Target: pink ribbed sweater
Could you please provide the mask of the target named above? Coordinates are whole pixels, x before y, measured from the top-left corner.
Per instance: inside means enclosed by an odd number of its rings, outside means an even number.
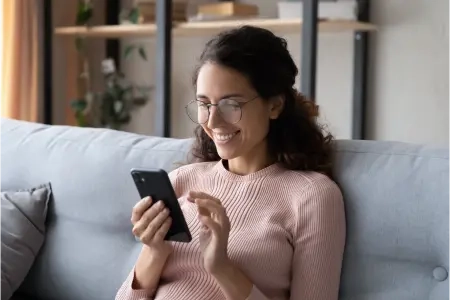
[[[231,229],[229,237],[229,257],[252,281],[254,286],[248,300],[287,299],[298,300],[336,300],[338,296],[342,259],[345,241],[345,216],[342,195],[336,184],[324,175],[312,172],[299,172],[286,170],[276,164],[246,176],[240,176],[228,171],[221,162],[203,163],[184,166],[170,173],[171,180],[176,192],[193,237],[192,243],[174,243],[174,251],[169,258],[163,271],[160,286],[154,295],[147,295],[143,290],[132,290],[131,285],[134,274],[134,268],[117,293],[116,300],[142,300],[146,299],[165,300],[226,300],[215,280],[204,270],[198,237],[200,229],[195,205],[186,200],[186,196],[190,190],[205,192],[221,200],[226,210],[231,223]]]

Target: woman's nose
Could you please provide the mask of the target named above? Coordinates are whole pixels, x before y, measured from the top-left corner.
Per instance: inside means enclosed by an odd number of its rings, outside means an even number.
[[[208,124],[208,128],[215,128],[219,126],[223,121],[218,109],[217,106],[211,106],[209,109],[209,115]]]

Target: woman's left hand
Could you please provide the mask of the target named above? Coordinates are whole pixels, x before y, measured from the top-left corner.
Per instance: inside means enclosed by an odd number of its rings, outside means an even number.
[[[205,193],[199,192],[190,192],[188,196],[188,200],[197,205],[198,217],[199,220],[202,225],[202,231],[200,234],[200,247],[203,253],[204,261],[204,265],[207,271],[211,274],[217,274],[229,265],[229,261],[227,252],[228,240],[230,228],[230,222],[225,209],[222,205],[221,201]]]

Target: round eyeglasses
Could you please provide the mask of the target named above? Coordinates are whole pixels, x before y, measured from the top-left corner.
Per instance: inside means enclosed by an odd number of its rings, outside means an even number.
[[[185,108],[187,114],[191,120],[195,123],[200,124],[204,124],[208,121],[210,114],[210,108],[215,105],[220,115],[224,121],[230,124],[236,124],[241,120],[242,116],[242,107],[246,104],[259,97],[257,96],[250,100],[243,102],[228,98],[220,100],[217,104],[207,103],[201,100],[194,100],[188,103]]]

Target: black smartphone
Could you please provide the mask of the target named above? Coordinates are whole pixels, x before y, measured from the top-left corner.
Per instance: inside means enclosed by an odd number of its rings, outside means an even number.
[[[169,210],[172,221],[171,227],[166,235],[165,240],[189,243],[192,239],[192,237],[170,180],[166,171],[162,169],[141,169],[133,168],[131,171],[131,175],[134,181],[141,198],[141,199],[150,196],[154,202],[161,200]]]

